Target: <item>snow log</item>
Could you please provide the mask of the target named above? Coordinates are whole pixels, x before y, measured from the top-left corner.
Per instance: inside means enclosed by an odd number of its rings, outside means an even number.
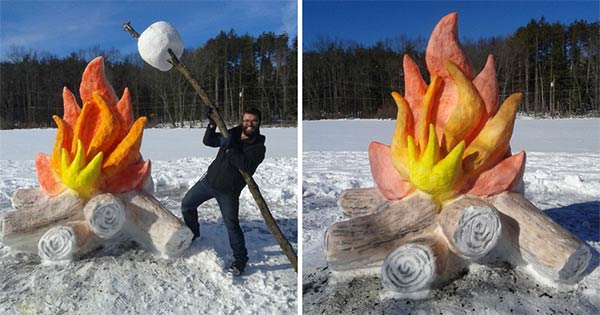
[[[434,224],[438,208],[431,198],[422,193],[415,193],[406,198],[398,201],[391,201],[379,211],[369,215],[353,218],[347,221],[338,222],[329,227],[325,234],[325,246],[326,260],[331,269],[340,271],[367,267],[380,266],[386,255],[396,248],[404,244],[403,238],[412,236],[416,233]]]
[[[430,228],[425,230],[413,239],[388,254],[383,263],[381,271],[382,281],[384,287],[394,292],[403,293],[412,293],[429,290],[433,288],[438,287],[455,278],[464,272],[466,265],[461,258],[457,256],[448,248],[447,243],[439,229],[435,229]]]
[[[38,254],[44,263],[57,263],[68,262],[78,255],[82,254],[92,249],[94,244],[97,244],[93,240],[93,233],[91,232],[89,224],[86,221],[70,222],[62,226],[57,226],[50,229],[40,238],[38,245]]]
[[[542,276],[554,281],[564,283],[576,283],[589,264],[591,257],[591,253],[588,246],[575,236],[563,228],[521,195],[517,193],[503,193],[490,199],[497,210],[504,214],[507,228],[512,230],[508,239],[512,244],[513,249],[519,253],[523,261],[531,265],[536,272]],[[513,257],[511,263],[519,264]]]
[[[452,251],[465,259],[474,260],[484,256],[495,247],[502,233],[500,220],[496,209],[480,198],[464,195],[444,206],[437,219],[437,222],[449,244]]]
[[[125,205],[126,218],[124,229],[132,239],[145,249],[167,257],[179,256],[191,243],[193,235],[190,229],[168,210],[163,207],[160,202],[150,195],[143,192],[133,191],[119,196]]]
[[[43,234],[52,227],[73,221],[80,221],[84,219],[82,210],[83,206],[83,201],[76,193],[70,190],[69,189],[57,196],[48,199],[42,202],[34,192],[20,193],[18,191],[15,195],[22,196],[26,195],[32,198],[27,200],[37,200],[39,201],[26,202],[27,198],[17,198],[20,202],[19,210],[15,211],[9,212],[0,217],[0,241],[6,246],[16,251],[22,251],[36,253],[38,248],[38,241]]]
[[[24,189],[19,189],[16,191],[11,199],[12,205],[14,209],[19,210],[30,208],[34,206],[42,204],[48,201],[49,197],[44,193],[42,189],[38,188],[26,188]]]
[[[89,224],[91,229],[99,238],[106,239],[110,239],[120,231],[124,224],[126,219],[125,208],[119,198],[109,193],[93,196],[86,204],[83,209],[85,218]]]
[[[344,215],[350,218],[367,215],[371,214],[379,210],[386,205],[387,201],[385,197],[381,193],[377,187],[373,187],[369,188],[364,188],[343,190],[338,199],[338,205]]]

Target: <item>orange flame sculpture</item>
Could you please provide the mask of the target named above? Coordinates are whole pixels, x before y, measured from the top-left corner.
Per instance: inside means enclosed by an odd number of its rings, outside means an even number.
[[[64,114],[62,119],[56,115],[52,116],[58,127],[54,148],[50,156],[39,152],[36,158],[36,164],[38,179],[44,191],[50,196],[54,196],[69,188],[75,191],[84,199],[100,192],[118,193],[141,189],[151,170],[150,160],[144,161],[139,151],[141,144],[144,127],[147,121],[146,117],[140,117],[134,122],[129,90],[126,87],[120,101],[117,97],[112,87],[105,77],[103,58],[98,56],[88,64],[83,74],[79,92],[84,106],[79,106],[73,94],[66,86],[63,90]]]
[[[433,31],[426,50],[426,61],[432,82],[427,85],[415,63],[408,55],[404,55],[405,96],[393,91],[392,96],[398,107],[397,120],[391,146],[372,142],[369,148],[369,156],[373,178],[382,194],[389,200],[401,199],[417,189],[432,195],[436,200],[443,202],[463,193],[484,196],[488,196],[515,189],[522,179],[525,163],[525,151],[512,156],[509,146],[521,93],[510,95],[498,108],[498,85],[493,56],[489,56],[483,69],[475,78],[469,62],[458,41],[457,24],[457,14],[453,13],[442,18]]]

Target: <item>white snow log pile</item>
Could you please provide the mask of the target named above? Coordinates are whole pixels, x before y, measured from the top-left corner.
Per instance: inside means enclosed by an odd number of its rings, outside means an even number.
[[[37,253],[44,262],[63,262],[72,260],[83,254],[110,242],[133,240],[143,248],[164,257],[174,257],[179,255],[190,245],[193,234],[186,226],[157,200],[146,192],[134,191],[122,194],[107,193],[96,195],[87,200],[80,198],[75,192],[68,190],[54,197],[47,197],[42,190],[37,189],[19,189],[13,196],[12,203],[16,210],[0,216],[0,242],[15,252]]]
[[[444,285],[464,273],[471,262],[483,264],[495,264],[506,262],[512,265],[530,265],[537,274],[559,283],[573,283],[579,280],[591,258],[590,250],[583,242],[552,220],[518,193],[507,192],[488,198],[467,195],[463,195],[439,207],[427,194],[416,192],[401,200],[387,201],[376,188],[346,190],[339,196],[338,205],[349,220],[338,222],[329,227],[325,234],[325,251],[327,264],[333,271],[345,271],[376,267],[381,267],[381,274],[384,287],[394,292],[408,294],[425,291]]]

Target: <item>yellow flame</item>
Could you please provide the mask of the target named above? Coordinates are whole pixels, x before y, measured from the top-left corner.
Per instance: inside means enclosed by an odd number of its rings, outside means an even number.
[[[454,186],[458,178],[458,174],[462,173],[461,160],[465,147],[465,142],[461,141],[448,155],[442,158],[440,152],[437,135],[433,124],[429,124],[429,138],[423,154],[420,154],[412,136],[407,137],[408,146],[410,181],[421,190],[433,196],[438,200],[443,201],[453,197],[455,193]]]
[[[61,158],[61,179],[66,186],[78,192],[80,196],[86,198],[92,195],[97,189],[99,184],[98,180],[100,173],[103,156],[102,152],[97,153],[91,161],[86,165],[84,149],[81,140],[77,140],[77,146],[76,153],[73,161],[69,164],[69,154],[65,148],[62,149]]]
[[[479,93],[469,78],[453,63],[449,61],[446,65],[447,70],[457,87],[458,97],[458,102],[447,123],[444,130],[446,147],[446,151],[450,151],[457,143],[465,139],[476,130],[481,120],[485,114],[485,105]]]
[[[399,93],[393,91],[392,96],[397,104],[398,110],[395,130],[391,145],[391,152],[392,164],[402,177],[407,178],[409,177],[407,148],[407,142],[405,141],[408,135],[412,133],[413,124],[412,120],[413,120],[408,103]]]

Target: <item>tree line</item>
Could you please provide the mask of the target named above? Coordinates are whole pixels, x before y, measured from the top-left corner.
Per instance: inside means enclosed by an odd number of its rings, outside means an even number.
[[[482,69],[489,53],[494,55],[499,85],[500,102],[514,92],[523,92],[523,98],[519,110],[528,115],[556,117],[560,116],[583,115],[600,116],[600,37],[599,22],[576,21],[568,25],[548,22],[543,18],[532,20],[509,36],[461,40],[461,44],[477,74]],[[425,80],[429,83],[429,74],[426,67],[425,58],[426,38],[408,38],[403,35],[396,38],[383,40],[370,47],[347,41],[322,38],[303,54],[303,115],[305,119],[348,117],[366,117],[395,118],[396,109],[390,94],[393,90],[404,94],[404,82],[402,59],[404,54],[409,54],[418,65]]]
[[[104,50],[98,47],[73,52],[68,56],[60,58],[46,52],[17,47],[13,47],[6,59],[0,63],[0,129],[43,127],[54,127],[51,117],[55,114],[63,116],[62,88],[66,86],[77,96],[80,106],[79,87],[83,71],[87,63],[97,56],[103,56],[105,60],[105,72],[119,98],[126,86],[130,89],[134,114],[138,116],[148,116],[150,125],[161,124],[176,127],[182,127],[204,119],[204,107],[187,81],[176,71],[162,72],[144,63],[137,53],[123,56],[117,49]],[[297,38],[290,39],[288,35],[265,32],[258,36],[236,34],[234,30],[227,32],[222,31],[199,48],[185,50],[181,59],[220,110],[225,121],[236,123],[245,108],[255,107],[263,111],[263,123],[280,125],[297,124]]]

